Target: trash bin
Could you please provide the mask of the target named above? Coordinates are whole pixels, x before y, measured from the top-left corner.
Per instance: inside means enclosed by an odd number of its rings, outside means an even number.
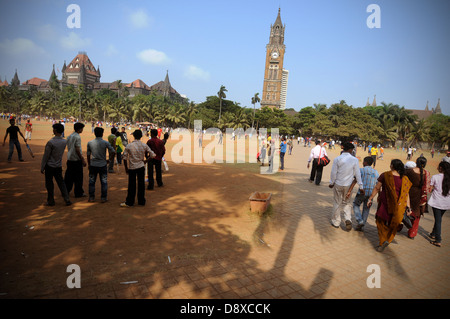
[[[250,196],[249,201],[250,199],[250,204],[251,212],[259,213],[261,214],[265,212],[269,206],[272,193],[265,193],[255,192]]]

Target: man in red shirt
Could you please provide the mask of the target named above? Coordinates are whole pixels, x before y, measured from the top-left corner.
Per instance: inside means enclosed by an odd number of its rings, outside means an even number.
[[[160,128],[158,128],[157,131],[157,137],[160,138],[162,133],[162,129]]]
[[[156,156],[148,161],[148,174],[149,184],[147,189],[152,190],[154,189],[153,167],[155,167],[156,175],[156,180],[158,187],[163,187],[162,176],[162,159],[165,153],[165,149],[164,142],[158,138],[158,129],[151,129],[151,138],[147,142],[147,144],[150,148],[156,155]]]

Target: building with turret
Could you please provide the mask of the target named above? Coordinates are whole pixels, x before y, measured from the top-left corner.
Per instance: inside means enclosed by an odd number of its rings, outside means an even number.
[[[70,85],[77,87],[82,84],[88,91],[98,92],[105,89],[114,91],[125,90],[129,92],[127,96],[131,98],[138,95],[149,95],[153,93],[163,96],[176,101],[183,102],[186,98],[180,95],[172,86],[169,79],[169,75],[167,70],[165,79],[151,86],[148,85],[139,79],[129,83],[122,83],[121,81],[107,82],[101,82],[100,65],[96,68],[89,58],[86,52],[79,52],[71,61],[68,65],[65,60],[61,71],[62,75],[60,80],[57,78],[54,64],[48,81],[35,77],[24,82],[20,83],[17,69],[10,84],[0,81],[0,86],[16,86],[23,91],[35,90],[43,92],[51,91],[53,85],[59,85],[60,90]]]

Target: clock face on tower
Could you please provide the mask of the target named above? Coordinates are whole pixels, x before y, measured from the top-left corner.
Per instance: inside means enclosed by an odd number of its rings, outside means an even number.
[[[278,52],[272,52],[271,56],[273,59],[277,59],[279,55]]]

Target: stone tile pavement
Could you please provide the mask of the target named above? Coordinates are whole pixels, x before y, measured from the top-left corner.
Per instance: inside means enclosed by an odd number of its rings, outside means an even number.
[[[233,260],[222,258],[200,264],[171,268],[140,280],[137,284],[124,285],[119,283],[99,286],[85,286],[81,289],[50,291],[38,298],[71,298],[132,299],[136,298],[167,299],[308,299],[312,298],[339,299],[355,298],[359,299],[436,298],[445,299],[450,297],[450,222],[448,214],[443,217],[443,248],[431,246],[426,236],[433,226],[433,216],[429,213],[421,220],[419,234],[415,240],[408,239],[404,230],[396,236],[395,241],[382,253],[375,251],[378,239],[374,218],[375,206],[371,211],[368,224],[364,232],[345,231],[343,226],[339,229],[332,228],[329,221],[332,207],[332,190],[327,187],[332,164],[324,169],[322,186],[316,186],[308,182],[309,171],[306,167],[309,148],[295,147],[293,155],[286,155],[286,169],[273,177],[282,180],[283,187],[276,211],[283,227],[268,227],[263,225],[259,234],[259,245],[254,245],[245,258]],[[372,272],[368,272],[368,265],[379,265],[381,288],[368,288],[367,281]],[[337,150],[330,157],[337,157]]]

